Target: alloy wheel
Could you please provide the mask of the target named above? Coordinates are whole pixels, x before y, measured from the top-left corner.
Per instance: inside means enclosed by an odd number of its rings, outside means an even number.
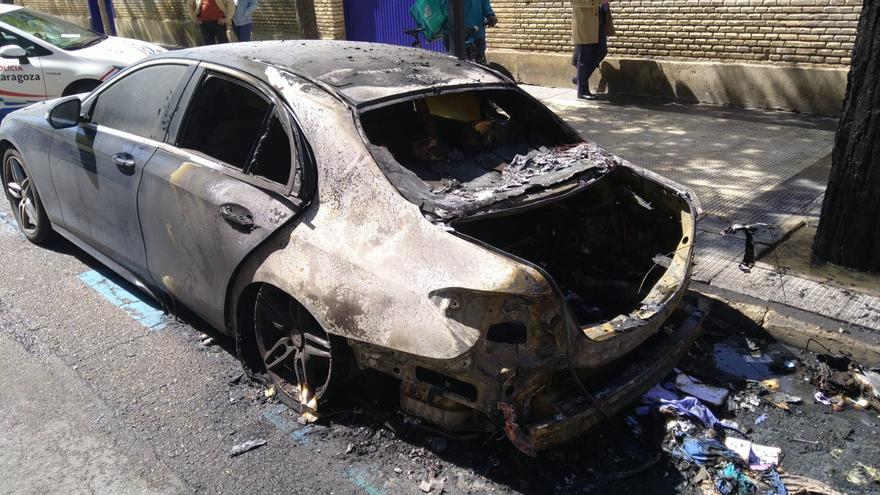
[[[39,215],[37,209],[37,201],[31,179],[20,159],[15,154],[10,154],[5,161],[3,171],[3,178],[6,185],[7,196],[15,213],[16,220],[26,235],[33,235],[39,229]]]
[[[273,287],[265,286],[257,296],[255,326],[257,347],[266,371],[281,395],[286,396],[286,401],[303,413],[315,413],[318,402],[329,387],[333,360],[333,349],[330,337],[304,308],[283,292]]]

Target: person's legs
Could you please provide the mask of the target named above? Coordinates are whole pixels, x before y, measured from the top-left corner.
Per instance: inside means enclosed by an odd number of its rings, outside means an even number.
[[[229,42],[227,34],[227,25],[221,25],[215,21],[215,36],[218,43],[227,43]]]
[[[578,45],[577,76],[577,95],[579,98],[584,97],[591,97],[592,95],[590,91],[588,82],[594,68],[594,45]]]
[[[215,43],[214,33],[213,29],[211,25],[217,23],[209,21],[202,21],[199,25],[203,40],[203,45],[211,45]]]
[[[478,37],[474,38],[474,42],[476,50],[475,62],[482,64],[486,64],[486,47],[487,49],[486,39]]]
[[[252,24],[248,24],[244,25],[233,25],[233,30],[239,42],[246,42],[251,40]]]

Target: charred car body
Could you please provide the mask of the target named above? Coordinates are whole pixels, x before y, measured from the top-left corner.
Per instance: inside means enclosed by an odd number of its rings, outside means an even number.
[[[583,138],[512,82],[483,67],[415,49],[345,42],[265,42],[186,50],[152,57],[130,68],[88,95],[52,101],[11,114],[0,126],[5,191],[26,237],[40,243],[52,230],[63,235],[166,304],[182,304],[235,339],[244,360],[267,371],[286,403],[310,414],[333,385],[360,369],[373,369],[399,379],[402,410],[451,431],[487,431],[502,427],[518,448],[530,454],[572,438],[622,406],[666,372],[696,337],[703,312],[681,301],[689,278],[697,205],[686,189],[619,159]]]

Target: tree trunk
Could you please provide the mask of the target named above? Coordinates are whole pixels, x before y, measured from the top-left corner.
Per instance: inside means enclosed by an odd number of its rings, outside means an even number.
[[[819,260],[863,271],[880,272],[880,0],[864,0],[846,93],[832,156],[832,167],[813,251],[815,257]]]

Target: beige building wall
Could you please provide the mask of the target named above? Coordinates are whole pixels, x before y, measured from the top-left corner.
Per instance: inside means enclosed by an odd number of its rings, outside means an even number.
[[[862,0],[611,0],[617,34],[609,40],[609,56],[625,58],[631,57],[775,64],[788,66],[809,65],[832,67],[847,67],[855,36]],[[493,48],[536,52],[569,53],[571,49],[571,13],[569,1],[494,0],[492,4],[499,18],[499,27],[488,30],[488,43]]]
[[[617,35],[609,39],[609,56],[594,76],[594,88],[600,91],[677,99],[683,101],[785,109],[836,116],[842,101],[862,0],[611,0]],[[571,66],[571,5],[569,0],[493,0],[493,6],[499,18],[499,26],[488,31],[489,58],[505,65],[523,82],[569,87],[574,70]]]
[[[324,39],[345,39],[345,24],[343,4],[343,0],[314,0],[316,21],[317,25],[319,38]]]

